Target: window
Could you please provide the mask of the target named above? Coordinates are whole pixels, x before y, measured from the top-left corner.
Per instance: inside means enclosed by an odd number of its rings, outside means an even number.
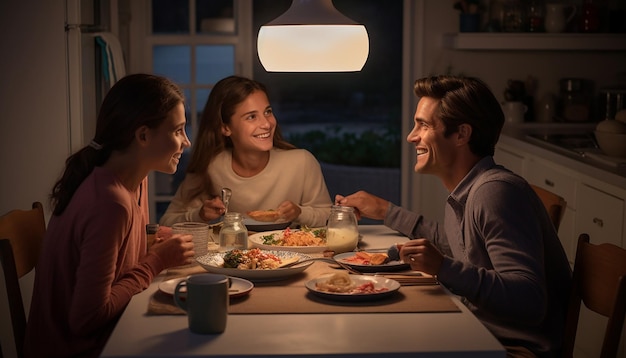
[[[333,0],[335,7],[345,15],[357,22],[365,24],[370,38],[370,51],[368,59],[362,71],[350,73],[286,73],[266,72],[255,54],[253,71],[255,79],[266,84],[274,111],[286,139],[298,146],[310,150],[320,162],[330,194],[349,194],[362,189],[397,203],[400,202],[400,177],[402,101],[402,65],[403,1],[357,0]],[[291,0],[253,0],[253,26],[255,37],[261,26],[282,14],[291,4]]]
[[[333,0],[335,7],[351,19],[366,25],[370,39],[370,54],[363,71],[352,73],[268,73],[262,68],[256,53],[256,37],[259,27],[283,13],[291,5],[291,0],[150,0],[148,5],[147,34],[136,41],[145,46],[143,50],[132,47],[133,51],[144,51],[144,66],[154,73],[164,75],[174,80],[184,89],[187,103],[188,134],[193,143],[200,116],[213,84],[222,78],[232,74],[252,77],[267,85],[271,102],[282,130],[288,140],[299,146],[310,150],[320,161],[330,194],[347,194],[363,189],[395,202],[400,202],[400,167],[402,104],[402,16],[404,1],[398,0],[383,2],[379,0]],[[184,175],[189,153],[185,154],[175,176],[155,172],[151,178],[151,221],[157,222],[166,209]],[[134,10],[133,16],[147,16]]]
[[[181,86],[185,93],[186,101],[187,133],[193,144],[203,108],[213,85],[222,78],[240,72],[244,66],[239,66],[243,45],[251,35],[241,30],[248,28],[240,25],[238,19],[250,9],[239,5],[236,0],[151,0],[150,5],[149,34],[146,35],[151,72],[168,77]],[[153,173],[151,180],[151,222],[157,222],[168,207],[170,201],[183,178],[191,150],[187,149],[183,155],[177,171],[173,176],[162,173]]]

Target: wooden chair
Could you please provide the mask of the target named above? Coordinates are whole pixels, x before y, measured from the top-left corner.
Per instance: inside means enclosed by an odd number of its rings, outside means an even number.
[[[562,218],[565,212],[566,204],[565,199],[558,195],[554,193],[535,185],[531,184],[531,186],[536,193],[539,197],[544,205],[551,219],[556,230],[558,231]]]
[[[601,358],[616,357],[625,317],[626,307],[626,250],[613,244],[605,243],[596,245],[589,242],[589,235],[584,233],[579,236],[573,274],[573,282],[566,322],[563,351],[563,357],[572,357],[580,310],[581,300],[587,308],[603,316],[608,317],[608,321],[600,354]]]
[[[31,210],[13,210],[0,217],[0,259],[4,276],[13,332],[13,337],[18,357],[22,356],[24,338],[26,327],[26,315],[19,283],[19,279],[28,273],[35,267],[38,260],[46,228],[43,208],[41,202],[34,202]],[[0,346],[0,356],[2,356],[2,350]]]

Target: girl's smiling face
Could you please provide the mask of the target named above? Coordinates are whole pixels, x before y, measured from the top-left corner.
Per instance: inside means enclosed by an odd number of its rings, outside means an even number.
[[[230,123],[222,126],[222,134],[231,138],[234,148],[238,151],[261,151],[265,152],[273,149],[273,138],[276,126],[276,118],[275,118],[267,96],[263,91],[255,91],[236,107],[235,112],[231,117]]]
[[[151,155],[154,159],[154,170],[171,174],[175,173],[184,149],[192,146],[185,131],[185,126],[186,122],[184,104],[181,102],[169,113],[167,118],[156,128],[151,131],[151,147],[152,151]]]

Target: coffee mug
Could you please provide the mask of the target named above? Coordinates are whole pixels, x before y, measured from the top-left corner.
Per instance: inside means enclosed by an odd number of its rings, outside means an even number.
[[[225,332],[226,324],[228,315],[229,299],[229,279],[226,275],[208,274],[199,274],[190,276],[185,280],[178,283],[175,289],[174,298],[176,305],[187,312],[189,328],[192,332],[200,334],[213,334]]]
[[[523,102],[515,101],[508,101],[503,103],[502,104],[502,109],[505,116],[506,122],[515,123],[520,123],[524,122],[524,117],[527,110],[527,106]]]

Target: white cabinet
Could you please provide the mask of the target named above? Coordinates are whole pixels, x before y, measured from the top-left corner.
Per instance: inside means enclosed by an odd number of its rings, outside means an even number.
[[[575,255],[576,242],[575,227],[575,181],[565,173],[560,172],[556,170],[547,162],[539,162],[528,155],[524,153],[502,145],[497,145],[494,158],[497,163],[525,178],[530,183],[534,184],[559,195],[565,199],[567,204],[558,232],[561,242],[566,252],[569,262],[573,263]]]
[[[553,163],[529,156],[526,160],[525,168],[523,176],[531,183],[541,187],[563,197],[566,201],[569,207],[576,208],[576,182],[573,177],[569,173]]]
[[[494,157],[495,162],[501,165],[519,175],[522,175],[523,171],[523,167],[524,157],[514,152],[502,147],[496,147]]]
[[[624,201],[622,198],[618,198],[586,184],[581,184],[578,188],[578,192],[579,204],[576,211],[576,232],[589,234],[592,243],[598,243],[607,242],[623,247],[623,239]]]
[[[570,172],[550,162],[528,155],[525,158],[524,170],[523,175],[529,183],[536,185],[552,192],[564,198],[566,202],[566,208],[558,234],[570,262],[573,263],[575,256],[576,237],[575,230],[575,217],[577,205],[576,194],[576,181]]]
[[[588,233],[592,243],[610,243],[626,248],[626,231],[623,224],[626,219],[626,187],[617,186],[587,175],[588,171],[572,170],[560,160],[548,160],[545,152],[541,149],[528,151],[508,144],[498,144],[496,151],[496,162],[518,173],[530,183],[540,186],[561,196],[567,201],[567,208],[559,229],[559,237],[571,263],[574,261],[578,237],[580,233]],[[574,353],[574,358],[592,358],[598,356],[602,341],[607,319],[589,310],[582,304]],[[618,357],[626,358],[626,327],[625,327]]]

